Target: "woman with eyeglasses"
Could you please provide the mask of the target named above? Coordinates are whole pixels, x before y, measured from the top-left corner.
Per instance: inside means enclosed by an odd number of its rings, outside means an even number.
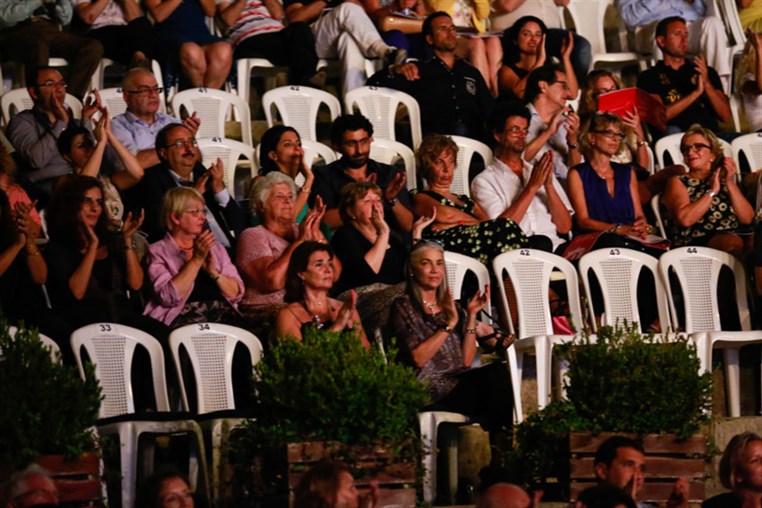
[[[738,170],[732,158],[725,157],[719,141],[712,131],[695,124],[681,138],[681,148],[687,173],[669,179],[662,201],[669,213],[673,223],[672,241],[674,246],[706,246],[730,253],[741,259],[747,248],[746,242],[752,240],[750,235],[738,235],[754,220],[754,209],[744,196],[737,181]]]
[[[138,498],[135,506],[150,508],[194,508],[194,498],[187,479],[177,471],[169,470],[157,473],[147,478],[138,493]]]
[[[237,304],[244,294],[244,285],[224,246],[217,242],[213,233],[209,230],[204,210],[205,202],[200,192],[193,187],[175,187],[165,193],[162,209],[163,222],[168,231],[164,238],[149,247],[148,275],[153,287],[153,296],[146,305],[145,314],[175,328],[189,323],[204,322],[219,322],[237,324],[238,320]]]

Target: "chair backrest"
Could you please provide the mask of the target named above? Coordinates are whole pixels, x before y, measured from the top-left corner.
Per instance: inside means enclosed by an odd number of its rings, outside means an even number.
[[[277,110],[283,123],[296,129],[303,141],[307,140],[318,141],[316,125],[320,104],[327,104],[332,121],[341,114],[341,105],[336,97],[324,91],[308,87],[292,85],[273,89],[266,92],[262,98],[262,104],[269,128],[275,124],[274,106]]]
[[[460,298],[466,274],[470,271],[474,273],[477,279],[479,290],[483,291],[485,286],[490,282],[489,272],[486,266],[474,258],[453,252],[446,251],[444,256],[448,288],[452,296],[457,299]],[[492,314],[489,302],[486,311]]]
[[[493,261],[493,271],[497,279],[502,306],[512,332],[517,333],[511,319],[506,290],[505,277],[509,278],[516,296],[518,315],[518,338],[553,334],[553,328],[549,296],[551,275],[555,268],[562,273],[566,285],[571,324],[577,331],[583,328],[583,320],[580,302],[578,278],[575,268],[569,261],[557,255],[534,249],[517,249],[498,255]]]
[[[33,108],[33,101],[26,88],[16,88],[4,94],[0,97],[0,109],[2,112],[2,123],[7,126],[10,119],[13,114],[29,109]],[[74,118],[80,119],[82,114],[82,102],[74,96],[67,93],[64,102],[71,110]]]
[[[655,147],[655,151],[659,167],[661,169],[665,168],[665,153],[669,153],[672,160],[672,164],[683,164],[683,156],[680,150],[680,143],[684,133],[676,133],[671,135],[665,136],[657,141]],[[725,156],[733,157],[733,150],[730,143],[719,138],[720,145],[722,146]]]
[[[233,355],[237,344],[242,344],[248,349],[252,359],[252,366],[259,362],[262,356],[262,345],[256,336],[245,330],[232,326],[213,323],[199,323],[181,327],[171,332],[169,340],[174,361],[178,374],[185,409],[189,408],[186,389],[181,370],[181,347],[187,350],[196,384],[198,414],[235,408],[232,372]]]
[[[716,0],[716,2],[709,2],[715,4],[715,7],[724,23],[730,40],[728,42],[733,52],[742,51],[746,38],[745,31],[740,19],[738,8],[734,0]]]
[[[107,88],[99,90],[99,93],[102,103],[108,110],[110,117],[112,118],[118,115],[125,113],[127,109],[127,105],[124,99],[121,88]],[[85,102],[92,96],[92,92],[88,92],[85,98]],[[163,102],[163,94],[160,95]]]
[[[160,344],[157,340],[141,330],[113,323],[95,323],[75,330],[71,337],[71,346],[82,377],[84,378],[84,367],[81,348],[84,348],[91,362],[95,364],[95,376],[102,388],[104,398],[101,403],[99,418],[106,418],[135,412],[135,402],[133,396],[131,368],[136,347],[140,345],[148,351],[151,367],[154,392],[158,411],[168,411],[169,407],[164,366],[164,355]]]
[[[742,153],[745,157],[749,164],[751,173],[762,170],[762,133],[752,133],[737,137],[732,141],[732,145],[733,156],[737,163],[740,163]]]
[[[579,270],[587,298],[590,316],[594,316],[593,300],[590,285],[590,270],[594,273],[600,285],[604,306],[603,325],[614,325],[625,320],[629,323],[640,322],[638,301],[638,282],[642,269],[648,270],[653,274],[655,285],[655,299],[660,323],[665,328],[670,321],[666,293],[659,277],[657,259],[645,253],[623,248],[605,248],[588,252],[579,261]],[[650,323],[640,323],[641,330],[646,330]],[[594,331],[596,328],[596,319],[591,319]]]
[[[485,144],[479,141],[465,137],[452,135],[451,138],[459,148],[457,156],[455,172],[450,191],[458,195],[464,194],[470,196],[469,170],[474,154],[478,154],[482,157],[485,167],[491,164],[493,160],[493,154],[491,149]]]
[[[61,353],[60,348],[56,342],[52,339],[44,334],[38,333],[39,339],[43,346],[49,350],[50,354],[51,361],[54,363],[61,363]],[[9,326],[9,334],[11,338],[15,338],[16,333],[18,332],[18,328],[15,326]]]
[[[613,0],[575,0],[566,4],[566,9],[574,22],[575,32],[589,41],[592,54],[599,54],[607,52],[604,30],[604,19],[607,7]]]
[[[257,175],[257,167],[255,155],[255,150],[251,146],[234,140],[214,137],[215,138],[202,138],[198,139],[199,147],[203,157],[202,164],[208,168],[211,164],[215,163],[217,158],[221,159],[224,167],[224,178],[225,184],[230,194],[236,199],[241,199],[246,197],[245,188],[237,189],[235,182],[236,170],[240,157],[243,156],[248,162],[249,172],[252,179]]]
[[[186,110],[188,115],[196,112],[201,121],[196,138],[211,137],[225,138],[225,126],[230,108],[234,108],[240,116],[241,122],[242,143],[252,146],[251,117],[250,109],[247,103],[238,95],[223,91],[204,88],[196,88],[180,91],[171,98],[171,104],[175,115],[180,119],[182,108]]]
[[[371,147],[370,154],[371,159],[387,164],[394,164],[397,160],[401,159],[404,163],[407,179],[406,187],[409,191],[417,187],[416,181],[417,177],[414,152],[404,144],[398,142],[385,139],[379,139],[374,137]]]
[[[675,274],[682,292],[685,317],[685,332],[690,333],[722,330],[721,326],[717,290],[718,280],[721,269],[724,265],[733,271],[736,288],[736,300],[742,330],[751,330],[751,325],[747,299],[745,271],[741,262],[729,253],[705,247],[681,247],[666,252],[659,258],[659,271],[669,299],[674,329],[678,327],[678,317],[674,300],[674,294],[669,275],[671,271]],[[721,295],[724,299],[732,295]]]
[[[410,121],[413,148],[417,148],[422,140],[420,108],[415,98],[406,93],[391,88],[367,86],[363,86],[354,89],[346,93],[344,99],[345,111],[350,114],[357,110],[364,116],[370,120],[374,130],[374,140],[379,138],[397,141],[395,132],[396,118],[399,105],[403,104],[407,110]]]
[[[666,226],[664,221],[662,217],[661,210],[660,196],[661,195],[657,194],[652,197],[650,202],[651,208],[656,220],[659,231],[660,236],[664,238],[668,238],[667,233]]]
[[[337,154],[332,148],[320,142],[308,140],[302,138],[302,147],[304,151],[304,162],[310,167],[318,160],[322,158],[325,164],[329,164],[337,160]],[[300,173],[295,180],[297,185],[301,185],[303,182],[303,178]],[[302,177],[301,182],[299,177]]]

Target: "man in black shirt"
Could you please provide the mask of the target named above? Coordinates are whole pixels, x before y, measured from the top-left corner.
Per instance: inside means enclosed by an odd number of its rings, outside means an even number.
[[[699,54],[691,62],[686,59],[688,43],[688,30],[684,19],[676,16],[667,18],[658,23],[656,30],[656,41],[664,55],[664,59],[651,68],[641,73],[638,79],[638,87],[652,94],[666,105],[667,127],[667,134],[685,131],[694,123],[698,123],[716,132],[719,127],[718,119],[723,122],[728,121],[731,113],[727,96],[723,92],[721,81],[716,71],[708,66],[703,55]]]
[[[435,56],[425,61],[392,66],[377,73],[368,81],[369,85],[386,86],[409,93],[417,100],[421,108],[422,130],[424,134],[432,133],[458,135],[489,142],[487,125],[490,113],[494,107],[494,100],[479,71],[469,64],[455,57],[455,48],[457,44],[457,35],[451,18],[447,13],[440,11],[428,16],[424,22],[422,31]]]
[[[395,167],[377,162],[370,158],[370,149],[372,141],[373,127],[369,120],[361,114],[339,116],[332,125],[331,139],[334,150],[342,154],[341,159],[325,166],[314,167],[315,179],[312,190],[312,200],[319,195],[327,208],[323,220],[334,230],[343,224],[338,211],[342,188],[349,183],[360,181],[373,181],[381,188],[384,207],[384,216],[391,229],[400,233],[406,233],[412,231],[413,219],[410,196],[406,188],[406,172]]]

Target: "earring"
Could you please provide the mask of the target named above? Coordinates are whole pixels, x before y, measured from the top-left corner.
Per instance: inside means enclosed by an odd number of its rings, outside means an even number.
[[[591,146],[595,146],[595,142],[593,141],[591,141],[590,144]]]

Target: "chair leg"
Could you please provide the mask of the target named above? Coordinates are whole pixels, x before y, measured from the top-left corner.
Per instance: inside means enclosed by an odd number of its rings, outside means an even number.
[[[418,414],[421,437],[424,448],[422,463],[424,468],[423,485],[424,502],[433,503],[436,491],[436,456],[437,434],[437,427],[433,413],[429,412],[424,412]]]
[[[458,485],[458,427],[452,425],[444,429],[442,434],[445,439],[444,447],[446,451],[448,479],[448,504],[451,505],[455,504],[455,498],[457,493]],[[436,491],[436,483],[434,487]]]
[[[512,347],[507,350],[507,354],[509,373],[511,381],[514,403],[514,420],[516,424],[523,422],[523,410],[521,396],[521,378],[520,371],[518,367],[518,360],[515,348]]]
[[[543,336],[534,338],[534,345],[536,354],[537,372],[538,409],[542,409],[548,405],[550,399],[549,384],[551,363],[549,353],[549,345],[546,337]]]
[[[125,425],[121,427],[119,434],[120,444],[121,486],[121,492],[122,508],[130,508],[134,506],[136,493],[138,436],[133,425]]]
[[[729,412],[730,417],[740,417],[740,382],[739,359],[739,348],[725,348],[723,351],[724,355],[726,375],[727,396]]]

